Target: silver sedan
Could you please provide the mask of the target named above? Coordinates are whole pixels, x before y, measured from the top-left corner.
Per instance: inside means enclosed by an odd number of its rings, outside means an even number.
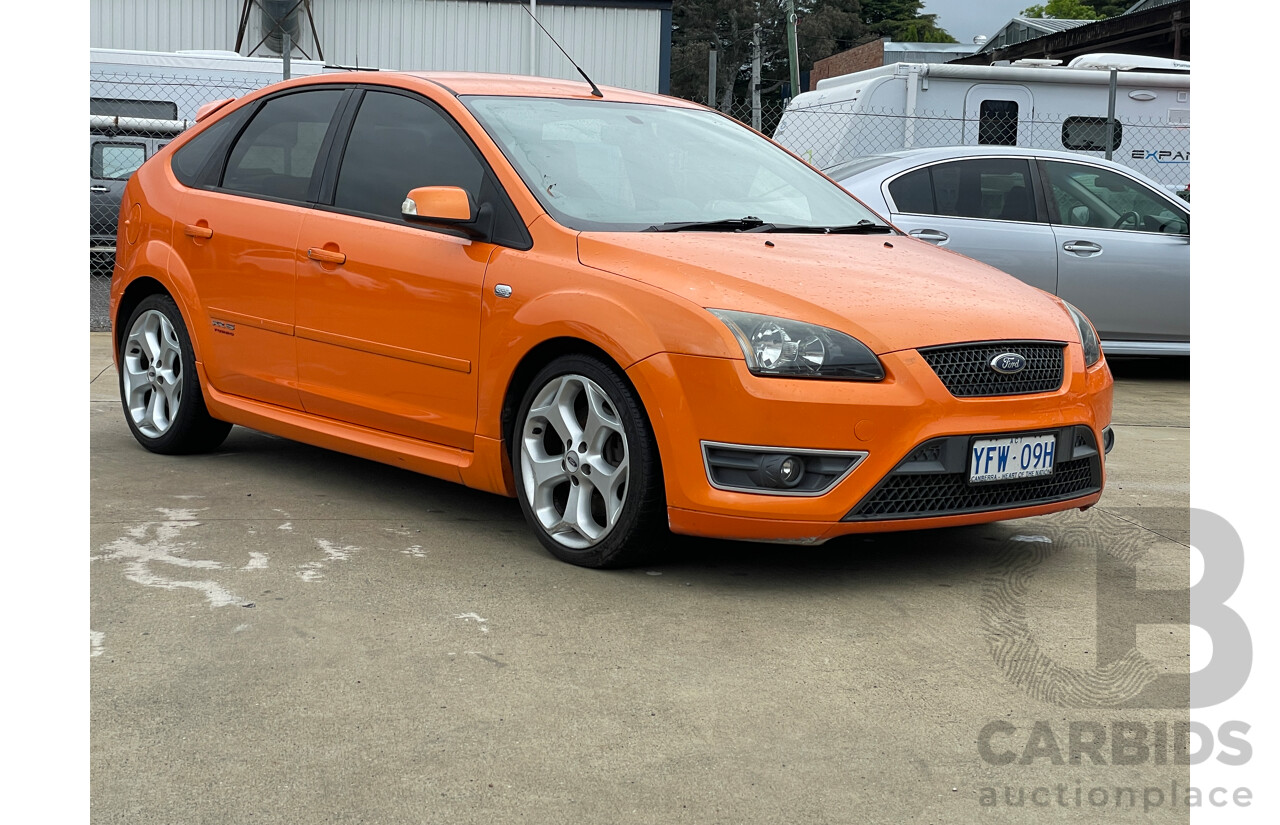
[[[1112,161],[1067,152],[984,146],[916,149],[863,157],[825,172],[859,199],[913,237],[987,263],[1074,304],[1093,321],[1108,355],[1189,355],[1189,206],[1147,177]]]

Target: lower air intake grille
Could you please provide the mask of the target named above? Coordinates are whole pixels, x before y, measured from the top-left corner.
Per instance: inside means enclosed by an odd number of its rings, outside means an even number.
[[[1032,341],[998,341],[920,349],[920,353],[953,396],[966,398],[1016,395],[1055,391],[1063,384],[1065,344],[1054,342]],[[991,368],[991,360],[1004,353],[1015,353],[1026,358],[1026,367],[1014,374],[1002,374]]]
[[[845,517],[843,521],[865,521],[918,518],[984,512],[1071,500],[1097,492],[1101,487],[1101,461],[1092,432],[1086,427],[1075,427],[1059,432],[1058,445],[1065,448],[1051,475],[1003,482],[969,483],[966,459],[970,438],[966,436],[951,436],[932,440],[915,449],[891,472]]]

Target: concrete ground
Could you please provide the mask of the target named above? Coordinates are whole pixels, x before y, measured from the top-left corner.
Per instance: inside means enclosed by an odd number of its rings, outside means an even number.
[[[971,528],[852,537],[811,549],[676,538],[666,563],[619,572],[588,571],[555,561],[539,547],[513,501],[238,428],[214,455],[179,458],[152,455],[135,444],[122,418],[106,333],[91,333],[91,809],[94,823],[844,823],[1186,821],[1187,766],[1177,764],[1175,725],[1186,720],[1189,631],[1176,606],[1189,577],[1189,381],[1184,362],[1116,362],[1115,449],[1108,459],[1109,488],[1093,510]]]

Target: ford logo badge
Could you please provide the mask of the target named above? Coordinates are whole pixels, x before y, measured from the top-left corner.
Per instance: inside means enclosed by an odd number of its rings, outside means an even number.
[[[1022,371],[1027,366],[1027,359],[1022,355],[1017,353],[1007,352],[995,356],[989,363],[990,368],[998,373],[1005,374],[1015,374]]]

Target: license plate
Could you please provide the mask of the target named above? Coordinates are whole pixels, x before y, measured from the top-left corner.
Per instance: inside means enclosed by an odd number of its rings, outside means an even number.
[[[1054,466],[1056,439],[1054,434],[1031,435],[974,440],[971,445],[969,482],[974,483],[1022,479],[1052,474]]]

